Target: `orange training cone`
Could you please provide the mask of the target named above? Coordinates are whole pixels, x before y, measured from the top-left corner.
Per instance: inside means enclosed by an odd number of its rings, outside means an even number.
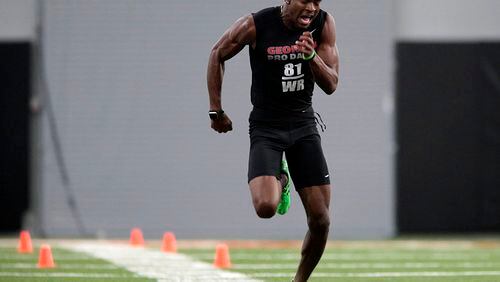
[[[138,247],[140,247],[144,246],[144,240],[142,231],[138,228],[134,228],[131,230],[130,237],[130,245]]]
[[[218,268],[230,268],[231,266],[230,258],[229,253],[229,249],[227,245],[225,244],[218,244],[216,248],[215,260],[214,261],[214,266]]]
[[[50,246],[48,245],[42,245],[40,249],[39,257],[38,268],[53,268],[56,266],[54,262]]]
[[[165,232],[163,236],[162,244],[161,249],[163,252],[172,253],[176,253],[177,251],[177,247],[175,235],[171,232]]]
[[[29,231],[21,231],[18,246],[18,250],[17,248],[18,253],[31,253],[33,252],[33,248],[31,238]]]

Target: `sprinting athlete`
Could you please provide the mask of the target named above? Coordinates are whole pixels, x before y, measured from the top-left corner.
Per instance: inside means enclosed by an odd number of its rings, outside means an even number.
[[[268,8],[239,19],[226,31],[214,46],[210,54],[207,73],[207,80],[210,106],[209,113],[212,128],[219,133],[225,133],[232,130],[232,123],[227,113],[223,111],[221,100],[221,92],[225,61],[229,60],[248,45],[252,72],[251,100],[253,107],[249,119],[250,145],[248,181],[254,207],[258,216],[262,218],[272,218],[276,213],[285,214],[290,206],[290,184],[292,180],[304,206],[307,217],[308,231],[303,242],[302,257],[293,281],[298,282],[307,281],[322,256],[327,241],[330,223],[329,208],[331,190],[329,173],[322,149],[320,136],[316,127],[315,113],[312,107],[313,88],[315,83],[327,94],[331,94],[336,90],[338,82],[339,62],[334,19],[330,14],[320,9],[320,0],[285,0],[281,6]],[[284,153],[287,161],[282,160]]]

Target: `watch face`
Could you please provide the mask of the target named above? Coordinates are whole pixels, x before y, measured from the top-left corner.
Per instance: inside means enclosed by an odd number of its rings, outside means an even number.
[[[216,110],[211,110],[210,112],[209,110],[209,115],[210,119],[215,120],[216,120],[222,117],[224,113],[224,111],[222,110],[214,111]]]
[[[218,117],[218,113],[216,112],[209,112],[209,116],[211,120],[216,120]]]

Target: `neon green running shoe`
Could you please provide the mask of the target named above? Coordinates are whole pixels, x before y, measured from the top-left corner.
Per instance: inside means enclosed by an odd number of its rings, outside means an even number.
[[[286,160],[282,160],[281,165],[280,172],[281,174],[285,174],[287,177],[287,181],[283,188],[282,189],[281,199],[278,205],[277,209],[277,213],[281,215],[282,215],[286,214],[289,209],[291,204],[290,189],[291,184],[291,180]]]

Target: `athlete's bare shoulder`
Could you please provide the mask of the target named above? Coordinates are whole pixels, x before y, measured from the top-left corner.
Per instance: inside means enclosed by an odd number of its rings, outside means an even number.
[[[334,44],[336,40],[336,33],[335,20],[333,16],[333,15],[328,12],[326,12],[326,17],[324,26],[322,31],[322,35],[323,41],[327,42],[332,43]]]
[[[248,15],[240,18],[233,23],[224,33],[215,44],[212,48],[211,58],[215,58],[218,60],[225,61],[231,58],[238,53],[247,45],[253,46],[256,40],[256,30],[254,21],[252,15]]]
[[[240,18],[229,28],[228,32],[228,36],[230,40],[236,43],[244,45],[251,45],[255,42],[256,38],[256,29],[254,20],[252,15],[247,15]]]

